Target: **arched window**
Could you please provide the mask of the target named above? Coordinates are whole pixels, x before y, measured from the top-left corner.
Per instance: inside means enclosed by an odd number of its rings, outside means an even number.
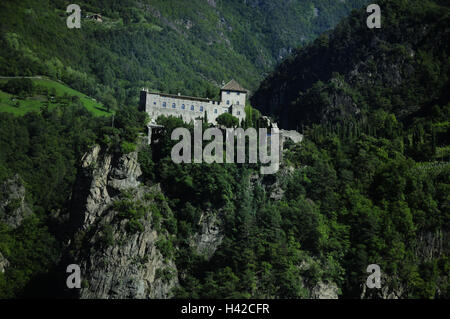
[[[163,102],[162,106],[165,107],[166,107],[166,102]]]
[[[230,101],[228,99],[226,103],[228,106],[230,103]]]
[[[203,112],[203,106],[200,106],[200,111]]]
[[[236,104],[239,105],[239,101],[237,101]]]
[[[215,108],[214,113],[217,113],[217,109],[216,110]]]
[[[185,104],[182,104],[181,108],[184,110],[185,108]]]
[[[172,108],[176,109],[174,108],[176,108],[176,104],[174,102],[172,105]]]
[[[194,105],[191,105],[191,110],[194,111]]]

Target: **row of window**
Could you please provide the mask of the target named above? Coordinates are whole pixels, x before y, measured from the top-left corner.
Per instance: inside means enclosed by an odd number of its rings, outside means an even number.
[[[181,107],[182,110],[186,109],[185,104],[182,104]],[[162,107],[167,107],[166,101],[165,103],[164,101]],[[176,108],[176,104],[174,103],[172,103],[172,108]],[[191,105],[190,109],[193,110],[195,109],[194,105]],[[226,103],[228,105],[230,105],[230,101],[228,99]],[[201,106],[200,109],[200,111],[203,111],[203,106]],[[237,100],[236,105],[239,105],[239,101],[238,102]],[[157,102],[152,103],[155,105],[157,105]]]
[[[166,108],[168,103],[164,102],[162,103],[162,107]],[[185,104],[182,104],[181,107],[182,110],[185,110],[186,108]],[[194,105],[191,105],[190,108],[191,111],[194,111],[195,109]],[[203,106],[200,106],[199,111],[202,112],[203,112],[204,109]],[[175,109],[176,109],[176,103],[172,103],[172,108]],[[157,102],[152,103],[155,105],[157,105]]]
[[[168,103],[164,102],[162,103],[162,107],[166,108]],[[182,110],[185,110],[186,108],[185,104],[182,104],[181,107]],[[191,111],[194,111],[195,109],[194,105],[191,105],[190,108]],[[202,112],[203,112],[204,108],[203,106],[200,106],[199,111]],[[176,109],[176,103],[172,103],[172,108],[175,109]],[[216,109],[214,109],[214,113],[217,114],[218,112],[218,110]],[[239,112],[238,110],[237,115],[240,115],[240,111]],[[152,104],[156,105],[157,103],[155,102]],[[226,101],[228,102],[230,101]],[[230,103],[226,103],[228,104]]]

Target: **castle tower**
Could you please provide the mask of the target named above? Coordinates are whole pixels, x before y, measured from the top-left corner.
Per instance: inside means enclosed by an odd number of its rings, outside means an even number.
[[[245,110],[246,98],[248,91],[241,87],[235,80],[232,80],[222,87],[221,92],[221,105],[225,106],[230,108],[230,113],[241,121],[245,118]]]

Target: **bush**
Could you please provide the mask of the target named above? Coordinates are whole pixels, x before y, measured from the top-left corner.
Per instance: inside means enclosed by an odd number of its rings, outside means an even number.
[[[135,144],[130,142],[124,141],[121,145],[121,151],[123,154],[127,154],[132,152],[136,150],[136,146]]]
[[[110,94],[108,94],[103,97],[103,102],[108,112],[109,112],[112,110],[116,110],[117,108],[117,102],[115,98]]]
[[[105,225],[102,232],[101,239],[101,243],[105,246],[110,246],[114,245],[115,241],[114,238],[113,229],[111,225]]]
[[[134,142],[138,136],[139,133],[144,131],[148,122],[148,113],[138,111],[136,108],[130,107],[123,107],[116,113],[115,118],[115,128],[119,129],[121,140],[130,142]]]
[[[33,83],[30,79],[26,78],[23,78],[19,79],[12,79],[7,82],[4,86],[3,89],[7,92],[15,95],[19,95],[20,93],[24,94],[29,95],[34,92],[33,91]]]
[[[165,283],[169,283],[175,276],[174,272],[169,269],[165,269],[157,268],[155,272],[155,279],[157,279],[161,278],[161,280]]]
[[[239,119],[232,115],[228,113],[224,113],[220,115],[219,115],[216,120],[218,124],[222,125],[228,128],[237,127],[239,124]]]
[[[128,222],[127,227],[127,231],[129,231],[131,233],[135,233],[144,231],[144,227],[139,221],[135,219],[132,219]]]
[[[156,246],[163,256],[163,257],[167,258],[171,258],[173,256],[174,252],[174,248],[171,241],[163,239],[161,239],[156,242]]]

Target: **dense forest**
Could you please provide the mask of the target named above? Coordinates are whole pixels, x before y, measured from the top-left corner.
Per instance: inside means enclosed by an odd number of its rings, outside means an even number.
[[[310,41],[322,32],[331,28],[352,9],[361,7],[367,0],[332,1],[324,0],[292,1],[230,1],[216,0],[174,1],[138,0],[116,1],[79,1],[82,13],[81,29],[68,29],[66,25],[68,2],[60,0],[31,1],[15,1],[7,0],[0,3],[0,74],[11,76],[46,75],[69,84],[73,88],[102,101],[114,99],[120,104],[136,105],[139,90],[144,87],[169,93],[178,93],[213,98],[218,92],[217,87],[233,78],[250,90],[254,89],[266,73],[300,43]],[[96,13],[102,14],[103,23],[97,22],[85,17]]]
[[[450,208],[449,121],[450,117],[448,39],[449,9],[445,2],[416,0],[392,1],[379,1],[382,11],[382,30],[366,29],[366,9],[355,12],[341,21],[333,31],[298,49],[275,69],[253,96],[252,102],[261,112],[247,106],[244,127],[265,126],[261,114],[271,115],[285,128],[296,128],[305,135],[301,143],[285,142],[282,166],[276,175],[261,176],[257,164],[175,164],[171,159],[171,132],[179,126],[193,130],[193,125],[174,117],[156,119],[165,127],[154,134],[154,144],[145,143],[147,116],[134,106],[124,106],[113,87],[132,87],[137,83],[168,90],[184,88],[199,95],[215,87],[199,80],[197,91],[186,82],[172,82],[172,76],[184,81],[171,71],[183,66],[198,78],[202,73],[186,62],[161,67],[165,76],[140,75],[131,68],[111,74],[111,83],[103,82],[84,54],[75,59],[94,92],[110,92],[119,102],[114,117],[94,117],[77,98],[61,97],[61,107],[47,108],[20,116],[0,112],[0,267],[0,298],[82,296],[96,296],[97,269],[105,273],[120,267],[102,258],[126,249],[129,243],[154,234],[158,260],[152,281],[171,288],[163,297],[190,298],[317,298],[319,286],[342,298],[449,298],[449,246]],[[74,227],[73,217],[84,216],[81,206],[84,194],[92,191],[104,176],[129,175],[124,163],[139,173],[137,186],[125,191],[106,185],[111,200],[88,227]],[[112,20],[121,17],[124,30],[154,28],[140,10],[126,10],[127,15],[119,15],[122,2],[108,2],[104,15]],[[0,68],[17,68],[7,74],[21,73],[26,64],[31,75],[51,69],[42,62],[27,64],[34,51],[24,49],[22,55],[8,56],[2,48]],[[81,263],[86,277],[80,295],[65,288],[65,266],[71,263]],[[213,248],[200,250],[196,241],[210,219],[221,238]],[[364,290],[368,264],[381,265],[383,289]],[[275,33],[282,45],[266,46],[267,67],[276,63],[279,47],[295,45],[288,41],[299,34],[288,34],[283,38]],[[3,89],[15,94],[32,90],[30,83],[24,79],[4,84]],[[105,49],[94,52],[113,60],[95,60],[101,65],[129,66],[129,62],[115,65],[115,57],[128,57]],[[140,255],[131,262],[130,269],[146,269],[154,258]],[[175,16],[190,9],[179,5],[158,8],[164,15]],[[108,286],[106,297],[139,295],[128,291],[122,296],[116,287]],[[249,62],[249,79],[242,82],[251,85],[254,70],[268,70]],[[206,77],[220,82],[226,73],[210,64],[211,70],[221,75]],[[247,5],[264,4],[274,11],[278,2],[247,1]],[[99,2],[85,1],[89,11],[99,12]],[[322,27],[314,26],[309,39],[330,25],[323,22]],[[112,25],[109,30],[96,30],[105,41],[114,29]],[[78,80],[64,80],[85,93]],[[238,11],[243,2],[230,1],[230,8]],[[118,32],[116,41],[128,47],[123,34]],[[224,118],[222,125],[235,126],[233,118]],[[92,160],[93,149],[100,150],[96,161]],[[186,40],[186,53],[191,52],[190,42]],[[230,11],[230,17],[240,17],[240,13]],[[163,88],[164,79],[174,87]],[[159,30],[175,36],[177,31]],[[208,1],[219,6],[226,2]],[[144,292],[142,296],[153,296],[152,292]],[[65,52],[69,60],[74,52]],[[25,43],[17,40],[18,49]],[[252,34],[244,28],[241,34]],[[134,99],[130,90],[130,105]]]
[[[448,200],[450,119],[449,76],[449,9],[445,2],[423,1],[382,1],[382,28],[369,30],[366,25],[367,14],[363,11],[355,12],[339,23],[333,31],[320,37],[308,46],[299,49],[285,61],[264,81],[252,98],[252,102],[264,113],[268,113],[280,121],[282,127],[297,128],[309,137],[302,147],[308,146],[320,154],[317,158],[301,157],[306,149],[296,151],[293,162],[309,166],[326,159],[323,168],[330,170],[322,191],[317,192],[317,181],[311,183],[313,195],[303,188],[307,195],[325,206],[327,211],[350,227],[350,246],[346,262],[360,267],[368,260],[382,259],[391,274],[410,282],[405,286],[416,289],[421,285],[419,296],[436,288],[432,282],[445,275],[443,290],[448,289],[448,268],[439,266],[447,263],[448,247]],[[438,258],[420,256],[420,248],[427,233],[434,233],[443,240],[442,255]]]

